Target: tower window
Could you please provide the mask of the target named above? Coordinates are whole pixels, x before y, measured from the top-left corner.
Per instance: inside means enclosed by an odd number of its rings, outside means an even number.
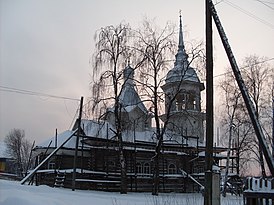
[[[184,110],[186,109],[186,105],[189,97],[189,95],[185,93],[181,93],[183,94],[179,94],[176,99],[176,109],[177,111]]]
[[[193,109],[196,110],[197,110],[197,105],[196,100],[194,100],[193,105]]]
[[[191,94],[189,97],[187,107],[187,109],[194,110],[195,110],[196,104],[195,100],[195,96]]]

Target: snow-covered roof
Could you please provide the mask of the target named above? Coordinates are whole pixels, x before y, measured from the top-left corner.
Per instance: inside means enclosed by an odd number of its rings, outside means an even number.
[[[86,136],[96,137],[106,139],[110,139],[114,137],[115,137],[115,132],[114,134],[115,129],[111,124],[105,121],[103,122],[99,122],[97,121],[85,119],[81,121],[81,127],[84,132]],[[134,140],[138,141],[151,142],[156,142],[156,140],[155,129],[151,128],[141,132],[142,131],[126,130],[122,132],[123,140],[127,142],[134,142]],[[166,131],[164,135],[164,141],[165,143],[176,144],[180,144],[182,141],[182,136],[170,131]],[[197,140],[195,139],[189,138],[187,142],[188,146],[196,146],[197,144]],[[200,144],[201,147],[205,144]]]
[[[0,142],[0,158],[10,158],[10,157],[7,152],[5,143],[1,141]]]
[[[83,119],[81,122],[81,127],[85,134],[86,135],[88,136],[101,138],[108,139],[115,137],[115,132],[114,134],[115,129],[111,124],[106,121],[100,121],[100,122],[92,120]],[[152,142],[153,140],[153,134],[151,131],[137,132],[127,130],[122,133],[124,140],[125,141],[132,142],[134,139],[134,134],[136,140],[144,141],[148,141]]]
[[[226,158],[226,156],[218,153],[214,153],[213,156],[217,158]],[[205,157],[205,151],[203,151],[199,153],[200,158],[201,157]]]
[[[140,98],[133,85],[125,84],[125,85],[122,90],[121,93],[119,100],[120,102],[123,106],[128,112],[132,110],[136,107],[139,107],[143,112],[147,113],[147,110]]]
[[[111,124],[106,121],[100,122],[94,120],[82,119],[81,122],[81,127],[83,131],[86,136],[99,138],[106,139],[113,139],[115,136],[115,132],[114,134],[115,128]],[[143,142],[156,142],[155,129],[151,128],[144,131],[139,131],[126,130],[122,132],[123,140],[126,142],[142,141]],[[166,131],[164,135],[164,143],[171,144],[182,144],[182,136],[170,131]],[[38,145],[34,148],[56,148],[55,141],[55,136],[53,136]],[[61,145],[62,143],[70,137],[73,132],[72,130],[67,130],[57,135],[57,146]],[[75,148],[76,137],[72,137],[63,147],[72,149]],[[197,140],[190,138],[186,141],[189,147],[193,147],[197,146]],[[199,143],[199,146],[204,146],[204,143]],[[81,139],[79,139],[79,146],[81,142]]]
[[[73,131],[69,130],[67,130],[57,135],[57,146],[55,143],[55,136],[51,137],[43,142],[37,145],[36,148],[48,148],[46,147],[53,148],[58,147],[60,145],[72,135]],[[62,147],[67,148],[75,148],[76,138],[77,137],[73,137]]]
[[[133,80],[134,76],[134,72],[133,68],[129,65],[124,69],[124,83],[119,97],[119,101],[123,107],[123,111],[128,112],[132,112],[130,111],[134,110],[137,106],[142,112],[147,113],[148,111],[143,103],[140,98],[136,90],[135,89],[135,85]],[[111,108],[107,110],[112,112],[115,110],[112,108]]]
[[[84,119],[82,119],[81,122],[81,127],[86,136],[96,137],[100,138],[104,138],[108,137],[110,139],[114,134],[109,130],[114,130],[114,128],[111,124],[106,121],[99,121]]]
[[[188,66],[184,66],[184,64],[180,65],[178,65],[173,68],[173,69],[168,72],[166,79],[166,83],[176,82],[185,81],[189,81],[197,83],[200,83],[200,81],[195,70],[191,67],[187,65]]]

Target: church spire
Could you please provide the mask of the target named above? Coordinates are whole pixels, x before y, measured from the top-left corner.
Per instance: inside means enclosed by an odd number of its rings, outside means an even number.
[[[184,50],[183,36],[182,25],[182,20],[181,11],[180,13],[180,17],[179,15],[180,20],[179,35],[179,45],[178,46],[179,50],[182,49]]]
[[[180,17],[179,15],[180,21],[179,32],[179,36],[178,51],[176,55],[175,67],[176,66],[188,67],[187,66],[188,62],[187,61],[188,56],[185,51],[183,36],[182,20],[181,11],[180,12]]]

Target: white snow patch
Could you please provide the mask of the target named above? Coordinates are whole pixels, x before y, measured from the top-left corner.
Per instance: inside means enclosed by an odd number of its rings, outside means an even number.
[[[189,205],[203,205],[203,198],[201,194],[177,194],[173,193],[167,194],[161,194],[157,197],[153,197],[150,193],[129,193],[126,195],[122,195],[118,193],[110,192],[105,192],[82,190],[71,191],[70,189],[58,188],[52,188],[44,185],[38,186],[22,185],[18,182],[12,181],[0,180],[0,205],[72,205],[78,204],[85,205],[92,205],[90,204],[99,205],[156,205],[172,204]],[[229,196],[222,199],[222,205],[242,205],[243,203],[242,197]]]
[[[59,146],[70,137],[73,132],[74,131],[67,130],[57,135],[57,145],[55,145],[55,136],[54,136],[43,142],[37,145],[36,148],[48,148],[46,147],[54,148]],[[64,146],[64,147],[69,148],[75,148],[76,137],[72,137]]]

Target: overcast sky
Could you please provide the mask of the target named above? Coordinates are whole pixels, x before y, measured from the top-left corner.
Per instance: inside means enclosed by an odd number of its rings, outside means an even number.
[[[182,12],[185,32],[184,37],[188,42],[194,39],[198,41],[203,40],[205,35],[204,16],[204,0],[138,0],[134,1],[122,0],[37,0],[0,0],[0,87],[0,126],[0,141],[13,128],[25,129],[27,138],[40,142],[54,135],[56,127],[61,132],[69,129],[79,103],[78,101],[33,96],[4,91],[3,86],[78,99],[82,96],[86,97],[90,96],[89,89],[90,74],[92,68],[89,62],[94,48],[93,36],[96,30],[108,25],[116,25],[122,21],[130,23],[132,27],[136,27],[145,16],[156,19],[159,25],[164,25],[168,20],[178,24],[178,14],[180,9]],[[237,60],[239,61],[249,54],[256,54],[270,58],[274,58],[274,0],[267,0],[262,2],[254,0],[224,0],[218,4],[216,8],[223,24]],[[220,74],[228,64],[216,30],[214,28],[214,44],[215,74]]]

